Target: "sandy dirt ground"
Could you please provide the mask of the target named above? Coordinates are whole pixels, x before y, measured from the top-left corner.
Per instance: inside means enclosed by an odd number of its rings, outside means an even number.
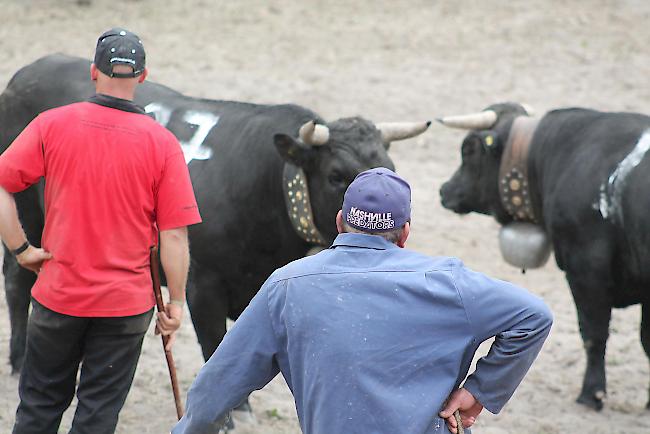
[[[650,112],[650,59],[648,54],[650,2],[639,0],[434,1],[430,0],[352,1],[168,0],[92,0],[91,6],[78,6],[75,0],[0,0],[0,89],[4,87],[15,70],[45,54],[58,52],[91,57],[97,35],[115,25],[123,25],[139,33],[147,47],[150,78],[193,96],[267,103],[293,102],[313,109],[329,120],[358,114],[376,121],[425,120],[441,115],[479,110],[492,103],[510,100],[529,103],[540,113],[556,107],[583,106],[600,109]],[[638,338],[640,315],[638,306],[614,312],[607,355],[608,395],[605,409],[597,414],[575,404],[585,363],[573,303],[565,279],[552,260],[544,268],[523,274],[501,261],[497,243],[498,226],[488,217],[473,215],[460,217],[441,208],[437,190],[459,164],[459,145],[465,133],[435,126],[418,138],[394,144],[391,154],[399,171],[412,183],[414,200],[411,248],[430,255],[457,255],[473,268],[514,282],[543,297],[554,311],[556,323],[541,356],[501,415],[482,414],[473,432],[487,434],[650,433],[650,413],[645,411],[650,370]],[[117,431],[124,434],[167,433],[174,421],[174,409],[159,339],[148,333],[131,394],[126,402]],[[269,386],[252,395],[256,423],[241,423],[237,433],[299,434],[292,397],[282,379],[277,377]],[[17,379],[9,375],[8,356],[9,324],[4,298],[0,303],[0,432],[10,432],[17,403]],[[187,316],[175,350],[181,386],[184,394],[202,363],[194,332]],[[65,415],[61,433],[68,430],[71,413]]]

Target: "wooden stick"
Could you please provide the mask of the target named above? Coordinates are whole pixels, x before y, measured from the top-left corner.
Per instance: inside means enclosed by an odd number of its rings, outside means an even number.
[[[175,365],[171,351],[166,349],[169,337],[161,334],[163,349],[165,353],[168,368],[174,397],[177,415],[179,421],[183,415],[184,411],[179,389]],[[158,264],[158,246],[152,246],[150,254],[150,264],[153,286],[157,309],[158,312],[165,312],[161,291],[160,274]]]

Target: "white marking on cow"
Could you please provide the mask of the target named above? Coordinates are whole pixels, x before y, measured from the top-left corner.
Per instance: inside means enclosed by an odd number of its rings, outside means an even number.
[[[616,222],[622,224],[623,222],[623,216],[621,203],[624,190],[627,183],[627,177],[643,159],[650,148],[650,130],[646,130],[639,139],[633,150],[619,163],[614,171],[609,177],[607,183],[602,184],[600,190],[599,210],[604,219],[612,219]]]
[[[155,120],[162,125],[166,127],[171,117],[171,113],[172,113],[171,109],[158,103],[153,102],[145,106],[146,113],[154,114]]]
[[[212,158],[212,149],[203,145],[203,142],[211,130],[219,122],[219,117],[209,112],[195,111],[188,111],[183,114],[182,120],[187,123],[196,126],[194,133],[190,139],[186,141],[180,141],[181,146],[187,164],[193,160],[206,160]],[[171,119],[172,109],[159,103],[154,102],[147,105],[144,110],[148,113],[153,113],[157,122],[166,127]]]
[[[198,127],[189,141],[185,142],[181,141],[181,145],[185,158],[187,164],[193,159],[204,160],[210,159],[212,155],[212,149],[202,145],[204,140],[207,136],[212,128],[218,123],[220,117],[211,113],[194,111],[189,111],[184,114],[183,119],[187,123],[195,125]]]

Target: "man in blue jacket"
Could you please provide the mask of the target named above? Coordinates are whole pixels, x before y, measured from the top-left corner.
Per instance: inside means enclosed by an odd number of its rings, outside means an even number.
[[[467,269],[458,259],[446,257],[432,258],[404,249],[410,228],[410,188],[407,182],[388,169],[379,168],[361,172],[346,190],[342,209],[336,217],[339,234],[329,250],[291,263],[273,272],[199,373],[188,393],[186,414],[174,428],[173,434],[214,433],[223,423],[228,413],[254,390],[260,389],[281,371],[294,396],[301,428],[305,434],[425,434],[458,432],[453,413],[458,408],[464,427],[471,427],[484,407],[497,414],[514,392],[535,359],[552,325],[552,314],[541,299],[516,286]],[[490,354],[479,360],[473,373],[466,377],[477,346],[494,336]]]

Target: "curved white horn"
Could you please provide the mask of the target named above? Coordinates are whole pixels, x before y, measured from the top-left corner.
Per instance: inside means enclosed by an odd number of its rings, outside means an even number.
[[[385,142],[389,142],[407,139],[418,135],[427,130],[431,123],[431,121],[427,121],[425,122],[391,122],[377,123],[376,128],[381,131],[382,140]]]
[[[324,125],[317,124],[313,121],[309,121],[302,125],[299,130],[299,138],[306,144],[317,146],[324,145],[329,139],[329,128]]]
[[[477,113],[455,116],[449,116],[436,119],[437,121],[446,126],[454,128],[465,129],[483,129],[491,127],[496,121],[498,116],[494,110],[487,110]]]
[[[530,115],[531,117],[535,115],[535,109],[531,106],[527,104],[524,103],[520,103],[521,107],[525,110],[529,117]]]

